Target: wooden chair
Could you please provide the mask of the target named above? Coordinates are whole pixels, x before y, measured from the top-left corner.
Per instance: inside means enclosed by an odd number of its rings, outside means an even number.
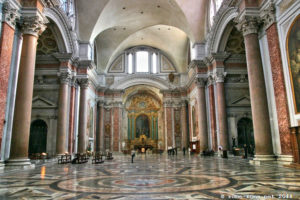
[[[106,159],[108,160],[112,160],[113,159],[112,154],[112,152],[107,152]]]
[[[61,155],[58,159],[58,164],[64,164],[72,162],[71,161],[71,155],[65,154],[63,155]]]

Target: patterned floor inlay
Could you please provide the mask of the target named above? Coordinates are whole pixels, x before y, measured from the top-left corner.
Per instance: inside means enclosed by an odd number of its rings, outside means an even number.
[[[224,159],[216,157],[202,158],[198,156],[182,156],[138,155],[132,164],[129,156],[115,156],[114,160],[96,165],[89,163],[79,165],[65,164],[59,165],[55,163],[39,166],[34,169],[28,170],[0,172],[0,199],[300,199],[300,170],[281,167],[275,164],[258,166],[250,165],[247,161],[240,158],[234,158]]]

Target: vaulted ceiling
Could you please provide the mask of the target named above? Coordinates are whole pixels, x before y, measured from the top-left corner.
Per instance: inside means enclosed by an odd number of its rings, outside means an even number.
[[[80,0],[76,0],[76,4],[78,21],[78,32],[79,36],[82,41],[96,42],[98,62],[98,70],[104,73],[113,60],[127,48],[140,45],[148,45],[162,50],[172,61],[180,72],[186,71],[187,65],[187,49],[189,39],[192,43],[201,42],[204,40],[206,29],[206,22],[209,0],[115,0],[90,0],[86,1]]]

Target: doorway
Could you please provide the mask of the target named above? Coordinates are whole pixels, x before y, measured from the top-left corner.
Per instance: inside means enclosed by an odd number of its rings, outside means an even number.
[[[36,120],[31,123],[30,131],[29,146],[29,156],[30,154],[41,153],[46,152],[47,138],[47,125],[45,122],[45,121],[38,119],[40,120]]]
[[[237,126],[238,130],[238,146],[242,148],[246,145],[249,154],[252,155],[254,154],[255,144],[254,137],[252,120],[248,118],[241,118],[238,122]]]

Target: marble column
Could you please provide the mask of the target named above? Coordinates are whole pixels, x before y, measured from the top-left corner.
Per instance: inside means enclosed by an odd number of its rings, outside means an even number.
[[[88,78],[83,78],[79,80],[80,88],[80,95],[79,114],[79,125],[78,132],[79,130],[78,137],[78,153],[85,153],[86,151],[86,138],[87,120],[87,94],[89,83],[89,82]]]
[[[102,101],[98,102],[98,129],[96,137],[96,152],[102,151],[106,150],[104,148],[104,103],[105,102]]]
[[[205,85],[205,81],[207,81],[203,78],[197,78],[197,82],[198,98],[198,112],[199,128],[200,146],[200,152],[202,152],[208,149],[208,138],[207,121],[206,104]]]
[[[173,140],[172,135],[173,137],[172,129],[173,131],[172,124],[172,106],[170,102],[164,102],[164,117],[165,135],[166,151],[168,148],[169,147],[173,147]]]
[[[1,99],[0,97],[0,149],[1,151],[2,138],[3,130],[6,122],[5,121],[6,110],[7,96],[7,90],[9,81],[11,61],[12,61],[13,48],[15,29],[16,21],[18,17],[19,17],[16,9],[12,8],[12,7],[9,2],[5,2],[3,5],[3,13],[2,32],[0,40],[0,81],[1,85],[0,90]]]
[[[121,150],[121,127],[122,121],[121,108],[122,104],[121,102],[117,102],[116,104],[115,102],[115,107],[114,107],[112,112],[113,116],[113,151],[115,151],[117,152]]]
[[[258,23],[256,18],[252,16],[243,16],[239,22],[238,28],[242,30],[244,38],[246,54],[247,68],[248,72],[250,93],[253,124],[255,143],[255,160],[274,160],[271,131],[269,117],[268,105],[264,75],[258,37]]]
[[[186,105],[185,101],[182,101],[181,104],[181,119],[182,135],[182,147],[186,147],[186,148],[188,147],[188,143],[189,139],[187,135],[187,114]]]
[[[280,50],[278,33],[275,14],[275,8],[273,4],[270,4],[263,12],[264,14],[262,19],[264,23],[264,28],[266,32],[270,59],[272,75],[276,106],[279,132],[281,147],[281,155],[292,155],[292,146],[291,133],[289,127],[290,127],[290,123],[288,105],[285,84],[283,68],[281,54]]]
[[[67,123],[68,107],[67,109],[68,103],[69,86],[70,78],[70,72],[64,72],[60,73],[60,83],[59,98],[59,102],[57,126],[56,148],[56,155],[60,155],[64,154],[67,150],[66,146],[67,128]]]
[[[225,150],[229,150],[228,140],[227,121],[227,117],[225,100],[224,85],[224,74],[222,73],[216,73],[214,78],[215,78],[216,85],[216,89],[217,95],[216,93],[217,103],[218,114],[217,118],[219,127],[219,138],[220,146],[222,146],[222,149]]]
[[[34,81],[34,76],[36,53],[38,35],[42,32],[45,28],[44,24],[45,20],[38,16],[33,16],[31,17],[24,17],[22,22],[23,42],[18,79],[17,88],[13,126],[12,134],[11,145],[10,157],[7,164],[8,166],[19,165],[23,166],[31,164],[28,158],[29,139],[31,118],[32,102],[33,89]]]
[[[214,81],[212,76],[209,76],[208,79],[208,87],[209,99],[209,103],[210,121],[210,126],[212,142],[212,149],[216,152],[218,149],[216,130],[216,120],[215,111],[216,113],[215,106],[215,102],[214,85]]]

